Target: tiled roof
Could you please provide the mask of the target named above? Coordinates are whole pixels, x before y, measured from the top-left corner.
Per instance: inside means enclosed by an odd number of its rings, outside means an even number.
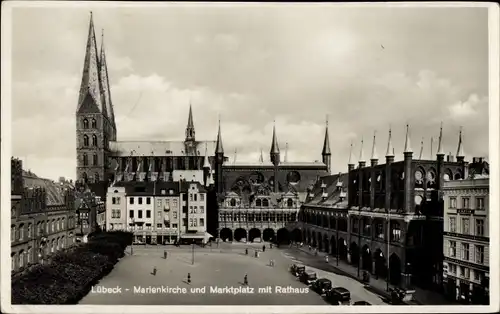
[[[30,172],[23,171],[24,187],[28,188],[32,188],[39,187],[46,189],[47,200],[46,201],[48,206],[55,205],[60,205],[64,204],[64,192],[65,186],[57,183],[49,179],[41,178]]]
[[[110,144],[110,149],[113,153],[113,156],[121,157],[138,156],[136,157],[144,156],[148,157],[155,156],[185,156],[185,146],[184,141],[112,141]],[[196,141],[197,151],[199,156],[204,156],[205,152],[205,145],[207,145],[207,150],[210,156],[214,156],[216,141]]]
[[[340,206],[347,205],[347,197],[348,173],[342,173],[340,174],[332,175],[321,177],[317,180],[312,189],[310,194],[313,197],[307,200],[306,199],[306,204],[315,205],[334,206],[332,205]],[[342,202],[340,202],[341,195],[344,198]],[[326,194],[326,199],[324,196],[324,191]],[[339,191],[339,186],[341,188]]]

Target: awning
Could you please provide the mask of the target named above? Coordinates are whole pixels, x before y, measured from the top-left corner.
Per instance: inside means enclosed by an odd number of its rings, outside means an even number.
[[[186,233],[181,235],[180,238],[183,239],[204,239],[205,243],[206,242],[212,237],[213,237],[212,235],[206,232],[202,233],[191,233],[193,234]]]

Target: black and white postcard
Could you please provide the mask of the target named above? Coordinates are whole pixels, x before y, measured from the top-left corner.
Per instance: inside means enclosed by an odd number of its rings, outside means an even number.
[[[1,312],[14,313],[162,313],[206,313],[459,312],[494,312],[499,310],[498,233],[499,6],[485,3],[362,3],[246,3],[76,2],[10,1],[2,3],[1,266]]]

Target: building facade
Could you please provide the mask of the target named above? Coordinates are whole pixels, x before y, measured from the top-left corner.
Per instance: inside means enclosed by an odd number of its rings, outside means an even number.
[[[106,230],[112,231],[115,230],[127,230],[127,203],[125,187],[109,187],[108,190],[108,195],[106,199]]]
[[[468,164],[464,159],[460,133],[456,162],[450,155],[445,162],[442,140],[442,129],[440,134],[439,145],[435,160],[414,159],[410,145],[409,130],[407,132],[403,160],[395,163],[390,131],[385,164],[379,164],[374,137],[370,165],[366,166],[362,143],[357,168],[352,160],[352,148],[347,174],[340,175],[337,184],[334,177],[325,178],[316,184],[313,197],[304,205],[300,215],[302,237],[305,242],[336,255],[350,263],[361,271],[368,271],[376,276],[386,278],[391,284],[409,288],[414,285],[439,289],[442,287],[442,263],[443,249],[441,243],[443,235],[443,184],[450,179],[460,180],[468,176]],[[334,201],[327,202],[331,196]],[[348,192],[343,195],[344,187]]]
[[[39,177],[32,173],[22,169],[22,161],[12,158],[11,163],[11,174],[12,178],[11,197],[11,270],[16,271],[21,270],[30,265],[45,261],[52,254],[71,245],[75,242],[75,228],[76,224],[75,209],[75,194],[74,187],[66,182],[57,182]]]
[[[109,228],[132,231],[136,243],[157,244],[169,244],[179,242],[205,242],[212,236],[207,233],[206,225],[207,215],[206,207],[207,201],[207,193],[205,189],[198,181],[182,181],[180,182],[117,182],[112,186],[108,188],[108,197],[107,217],[111,217],[106,224]]]
[[[297,162],[288,162],[287,157],[282,161],[275,126],[273,131],[269,161],[264,161],[262,154],[258,163],[231,163],[225,162],[220,125],[218,133],[215,155],[216,157],[214,177],[215,186],[218,197],[218,220],[217,237],[225,241],[276,241],[280,243],[288,243],[291,239],[290,231],[287,226],[296,221],[298,212],[307,195],[307,190],[317,181],[318,177],[329,174],[331,153],[329,143],[328,128],[327,124],[322,154],[322,162],[301,163]]]
[[[489,180],[488,175],[483,167],[476,175],[465,180],[449,181],[444,184],[444,209],[445,207],[443,248],[444,253],[443,272],[445,291],[450,298],[466,304],[489,304],[489,222],[488,218],[489,208]],[[483,160],[476,157],[473,164],[482,164]]]

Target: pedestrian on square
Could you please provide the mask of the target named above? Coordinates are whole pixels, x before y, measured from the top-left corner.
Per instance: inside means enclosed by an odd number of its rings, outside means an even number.
[[[248,285],[248,281],[247,274],[245,274],[244,279],[244,285]]]
[[[271,242],[270,244],[270,249],[274,248],[273,247],[273,244]]]
[[[265,251],[265,245],[263,245],[262,250],[264,253]]]
[[[329,258],[327,254],[325,257],[326,264],[327,263],[329,262]]]
[[[167,259],[167,252],[165,249],[164,254],[164,259]]]
[[[248,248],[245,249],[245,254],[248,255]]]
[[[189,285],[191,282],[191,277],[190,273],[188,273],[187,277],[187,281]]]
[[[154,266],[153,271],[153,275],[156,276],[157,270],[156,266]]]

